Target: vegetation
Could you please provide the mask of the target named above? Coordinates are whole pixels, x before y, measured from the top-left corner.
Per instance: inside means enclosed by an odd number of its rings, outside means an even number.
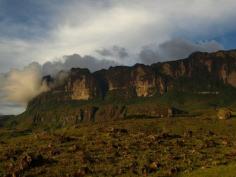
[[[73,176],[146,176],[178,176],[185,177],[189,176],[193,177],[202,176],[206,177],[215,176],[216,172],[218,176],[235,176],[236,160],[236,134],[235,130],[236,126],[236,119],[220,120],[215,115],[208,116],[150,119],[124,120],[120,121],[101,123],[91,123],[55,129],[41,130],[43,129],[23,130],[18,129],[12,130],[4,128],[0,128],[0,176],[8,175],[29,176]]]
[[[217,94],[202,94],[198,92],[189,92],[172,90],[165,94],[146,98],[124,97],[125,93],[109,93],[107,98],[103,99],[99,98],[87,101],[68,101],[56,100],[61,97],[60,93],[45,95],[35,99],[30,103],[26,112],[17,117],[7,117],[0,120],[0,176],[15,177],[21,176],[28,177],[32,176],[51,177],[106,176],[158,176],[195,177],[202,176],[206,177],[219,176],[235,176],[236,162],[236,120],[234,116],[236,105],[236,91],[229,87],[225,88]],[[82,107],[101,107],[104,113],[114,112],[109,105],[116,105],[115,109],[122,110],[124,105],[129,108],[124,119],[113,121],[79,123],[72,121],[68,115],[77,114]],[[180,114],[176,117],[169,117],[158,118],[142,114],[143,110],[163,112],[171,106],[188,114]],[[219,120],[218,114],[226,116],[231,119]],[[65,118],[72,122],[68,124],[64,123]],[[41,125],[34,121],[40,119]],[[49,100],[47,96],[53,96]],[[117,99],[113,100],[114,94]]]

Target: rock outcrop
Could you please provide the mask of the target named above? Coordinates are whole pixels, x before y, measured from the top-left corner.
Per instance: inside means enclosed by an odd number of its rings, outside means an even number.
[[[219,119],[223,120],[231,118],[232,114],[232,111],[230,109],[226,108],[220,108],[218,111],[217,115]]]

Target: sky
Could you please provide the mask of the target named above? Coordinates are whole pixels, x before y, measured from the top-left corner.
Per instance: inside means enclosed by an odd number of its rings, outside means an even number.
[[[54,0],[0,0],[0,74],[0,114],[20,113],[24,110],[28,100],[41,92],[38,90],[44,90],[35,79],[38,79],[47,74],[54,74],[61,70],[68,70],[72,67],[87,67],[92,71],[103,68],[107,68],[112,65],[131,65],[138,62],[148,64],[155,62],[184,58],[193,52],[198,51],[211,52],[219,50],[227,50],[236,48],[236,23],[234,23],[236,18],[236,0],[180,0],[176,1],[170,0]],[[32,95],[26,95],[26,99],[19,98],[19,94],[24,95],[24,93],[32,90]],[[15,94],[18,99],[12,98],[12,93],[21,88],[22,92]],[[28,81],[33,84],[28,86],[24,83]],[[34,77],[26,77],[29,73]]]

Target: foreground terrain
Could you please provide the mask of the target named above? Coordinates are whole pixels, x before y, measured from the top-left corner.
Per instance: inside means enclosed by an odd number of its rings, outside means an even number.
[[[224,176],[231,177],[236,176],[236,119],[223,120],[219,120],[214,116],[200,116],[202,117],[172,118],[127,120],[103,123],[83,124],[72,127],[58,129],[38,130],[16,130],[0,129],[0,176],[25,176],[29,177],[42,176],[54,177],[100,176],[166,176],[195,177],[202,176],[206,177],[211,176]]]

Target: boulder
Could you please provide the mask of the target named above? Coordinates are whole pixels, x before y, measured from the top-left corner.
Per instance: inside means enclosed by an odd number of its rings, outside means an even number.
[[[218,118],[222,120],[231,118],[232,114],[232,111],[230,109],[226,108],[221,108],[219,109],[217,114]]]

